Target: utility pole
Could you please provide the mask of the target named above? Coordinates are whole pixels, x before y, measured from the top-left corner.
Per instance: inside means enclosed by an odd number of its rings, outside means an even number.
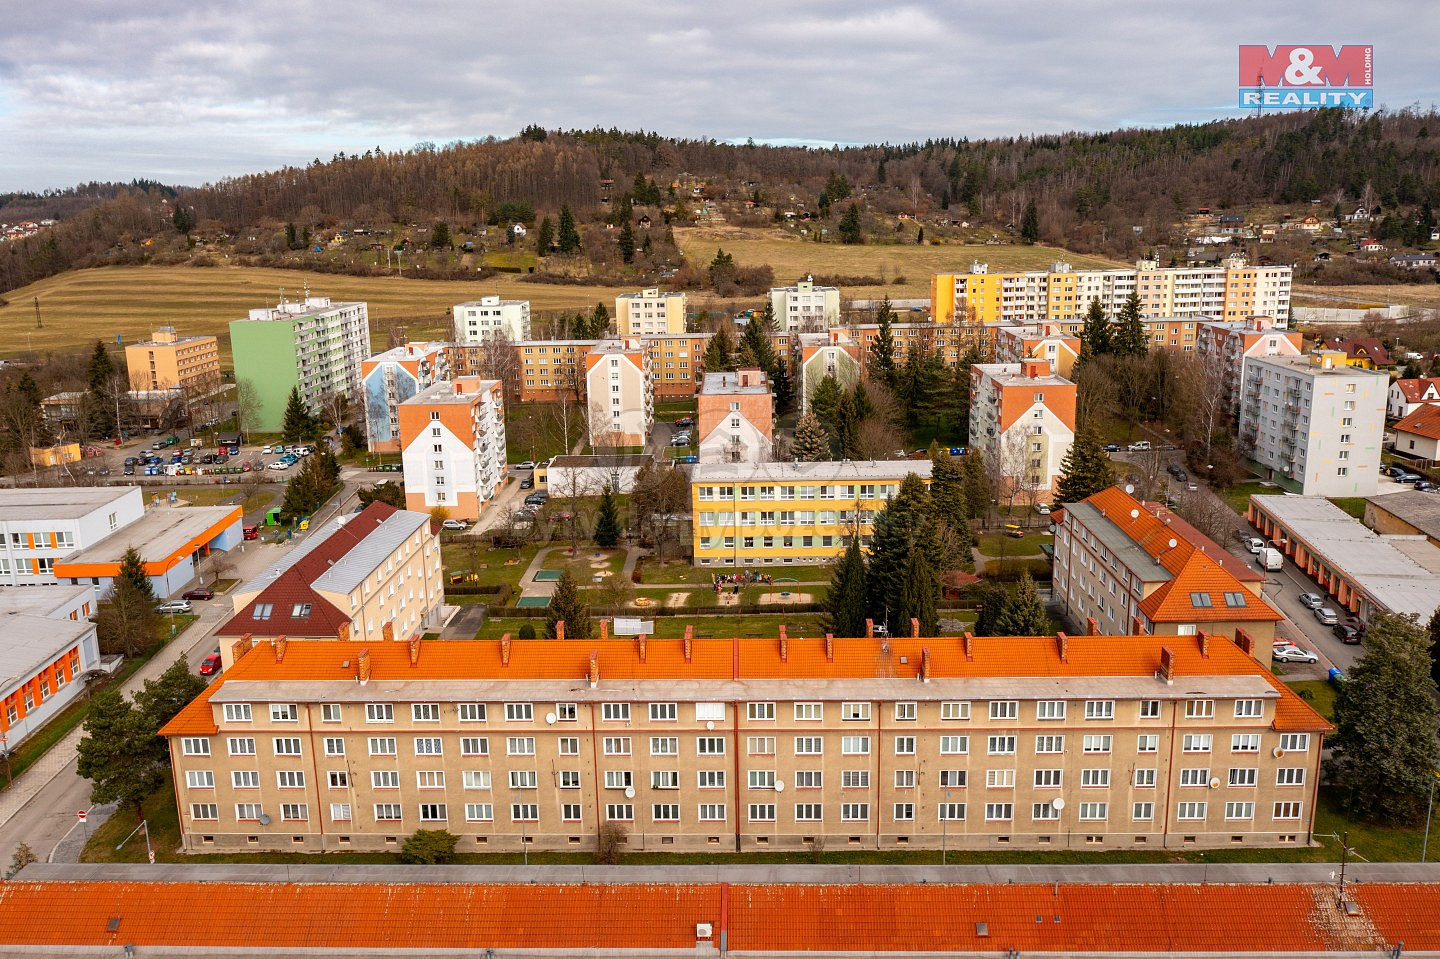
[[[36,318],[36,329],[44,329],[43,324],[38,295],[33,299]]]

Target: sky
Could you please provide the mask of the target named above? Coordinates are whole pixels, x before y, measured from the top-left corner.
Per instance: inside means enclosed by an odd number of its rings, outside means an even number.
[[[646,129],[668,136],[829,145],[1157,126],[1237,116],[1238,44],[1374,44],[1376,105],[1392,110],[1440,103],[1440,18],[1425,0],[1339,0],[1179,3],[1125,0],[969,2],[965,0],[729,0],[708,4],[628,0],[410,0],[231,0],[49,0],[8,4],[0,24],[0,192],[64,187],[91,180],[151,179],[190,186],[351,152],[515,135],[522,127]]]

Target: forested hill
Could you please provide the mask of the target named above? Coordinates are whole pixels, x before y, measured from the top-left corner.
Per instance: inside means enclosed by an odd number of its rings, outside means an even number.
[[[311,230],[375,224],[447,222],[451,227],[552,217],[567,205],[580,225],[617,218],[616,209],[669,216],[694,213],[692,182],[709,202],[753,200],[757,212],[798,202],[836,219],[854,201],[866,212],[934,214],[938,210],[994,227],[1018,224],[1025,205],[1037,203],[1042,240],[1083,252],[1126,254],[1137,224],[1151,237],[1191,207],[1239,210],[1260,205],[1321,203],[1326,211],[1364,201],[1393,211],[1440,205],[1440,113],[1365,113],[1326,109],[1155,129],[981,140],[944,139],[912,144],[820,149],[668,139],[657,134],[606,130],[550,132],[531,127],[518,137],[391,152],[375,150],[179,190],[141,182],[64,216],[59,226],[12,246],[0,260],[0,289],[10,289],[74,266],[145,261],[158,250],[145,242],[177,202],[185,208],[182,227],[205,234],[271,231],[293,222]]]

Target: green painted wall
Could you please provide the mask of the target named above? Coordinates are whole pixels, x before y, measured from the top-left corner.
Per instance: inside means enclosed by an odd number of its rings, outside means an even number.
[[[290,392],[299,383],[295,352],[294,322],[274,321],[235,321],[230,324],[231,343],[237,384],[248,380],[253,386],[257,406],[254,429],[263,432],[278,432],[282,429],[284,412]]]

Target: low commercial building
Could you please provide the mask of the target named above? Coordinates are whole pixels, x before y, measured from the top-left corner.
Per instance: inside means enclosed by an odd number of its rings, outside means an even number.
[[[1164,506],[1135,499],[1117,486],[1065,506],[1056,526],[1053,578],[1054,595],[1076,630],[1114,634],[1193,635],[1200,630],[1250,637],[1256,657],[1267,663],[1276,623],[1284,617],[1263,599],[1264,574],[1240,560]]]
[[[0,681],[0,752],[14,748],[72,702],[84,689],[79,677],[99,665],[100,657],[95,625],[88,619],[94,612],[95,597],[90,589],[77,586],[60,586],[43,589],[0,588]]]
[[[505,405],[501,381],[459,376],[452,380],[438,382],[399,404],[399,429],[407,508],[421,513],[442,507],[454,519],[477,520],[505,484],[507,456]]]
[[[773,441],[774,398],[765,373],[757,369],[743,369],[732,373],[706,373],[702,383],[697,405],[696,434],[699,438],[699,460],[703,463],[733,462],[759,463],[770,459]]]
[[[840,291],[837,287],[816,286],[812,277],[808,276],[792,286],[772,288],[769,293],[770,304],[778,327],[786,331],[821,331],[840,322]]]
[[[691,476],[694,560],[696,566],[762,566],[823,563],[843,553],[851,538],[858,535],[862,546],[869,546],[874,517],[898,491],[901,482],[912,473],[929,482],[931,463],[927,460],[775,463],[725,463],[696,465]]]
[[[1393,534],[1408,536],[1423,536],[1433,545],[1440,547],[1440,496],[1424,491],[1408,491],[1378,495],[1367,499],[1363,522],[1365,526],[1381,535]]]
[[[976,364],[971,367],[970,446],[981,451],[998,476],[997,495],[1006,501],[1041,502],[1050,499],[1075,436],[1077,385],[1052,371],[1048,360],[1027,359],[1015,364]]]
[[[103,596],[118,575],[126,552],[133,547],[139,554],[155,595],[161,597],[173,596],[201,578],[203,561],[216,551],[228,551],[243,543],[243,509],[239,506],[171,506],[162,502],[151,506],[142,516],[95,543],[55,560],[53,568],[54,576],[73,585],[89,584],[97,596]]]
[[[687,298],[684,292],[663,292],[656,288],[649,288],[638,292],[618,295],[615,302],[615,317],[616,331],[622,336],[647,336],[685,333],[687,317],[686,310]]]
[[[218,341],[215,335],[180,336],[174,327],[164,326],[154,331],[149,341],[126,345],[125,357],[131,390],[160,390],[178,388],[191,397],[205,395],[219,388],[222,382]]]
[[[361,364],[368,450],[375,452],[400,452],[399,405],[439,381],[451,379],[448,345],[440,342],[426,343],[409,343],[369,357]]]
[[[597,455],[559,455],[537,466],[534,472],[535,489],[547,491],[552,497],[597,496],[608,486],[615,493],[627,494],[633,491],[636,478],[642,469],[657,466],[657,458],[651,454],[601,454]]]
[[[1325,498],[1275,495],[1253,495],[1245,517],[1295,565],[1317,581],[1329,598],[1327,605],[1350,613],[1366,624],[1380,613],[1417,614],[1423,624],[1440,606],[1440,550],[1423,535],[1380,534],[1370,529]]]
[[[643,446],[648,440],[654,417],[653,371],[649,352],[639,337],[627,336],[619,339],[600,341],[584,357],[589,433],[591,446],[612,448],[628,446]]]
[[[1302,845],[1311,841],[1323,739],[1333,727],[1248,652],[1224,636],[785,638],[772,639],[415,641],[405,643],[277,642],[247,651],[161,731],[169,740],[183,848],[192,852],[387,850],[418,828],[450,830],[466,848],[498,852],[592,848],[602,825],[621,831],[629,849],[737,851],[831,848],[1187,848]]]
[[[137,524],[146,516],[145,504],[139,487],[102,487],[94,488],[45,488],[0,490],[0,586],[54,585],[63,578],[56,570],[56,565],[71,560],[80,552],[94,548],[111,537]],[[144,537],[135,539],[137,545],[145,546]],[[164,583],[156,583],[157,591]]]
[[[242,647],[276,638],[292,640],[337,639],[357,643],[373,643],[417,637],[425,630],[440,625],[443,607],[443,572],[438,539],[427,514],[401,510],[375,501],[358,514],[332,522],[328,527],[314,532],[255,577],[230,593],[234,613],[217,631],[226,667],[234,660],[234,640]]]
[[[525,300],[503,300],[498,296],[486,296],[478,300],[461,303],[453,307],[454,335],[456,342],[464,345],[479,344],[498,339],[514,342],[528,339],[530,335],[530,303]]]

